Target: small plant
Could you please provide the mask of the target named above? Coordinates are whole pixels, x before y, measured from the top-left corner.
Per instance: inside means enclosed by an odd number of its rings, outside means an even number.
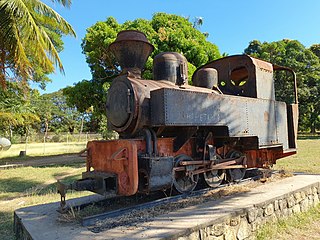
[[[77,211],[72,205],[68,205],[69,209],[68,208],[67,212],[59,214],[58,221],[63,222],[69,222],[67,223],[74,222],[77,218],[77,213],[76,213]]]

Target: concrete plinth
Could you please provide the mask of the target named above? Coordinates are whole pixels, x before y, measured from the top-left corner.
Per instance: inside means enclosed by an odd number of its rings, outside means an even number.
[[[29,239],[86,239],[203,239],[244,239],[252,237],[254,233],[263,223],[276,220],[307,209],[319,203],[319,197],[320,175],[296,175],[296,176],[269,183],[255,188],[248,192],[238,194],[221,198],[221,199],[182,209],[166,214],[158,216],[148,222],[140,223],[133,227],[119,227],[96,233],[92,232],[78,224],[73,224],[59,223],[57,209],[60,203],[55,203],[29,207],[15,210],[15,226],[16,232],[20,238]],[[74,205],[80,204],[78,199],[73,202]],[[88,199],[81,199],[81,201],[88,201]]]

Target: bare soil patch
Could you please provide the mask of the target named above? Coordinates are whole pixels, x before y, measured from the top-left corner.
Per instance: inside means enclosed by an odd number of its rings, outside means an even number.
[[[0,169],[5,169],[18,167],[37,166],[44,166],[57,165],[66,164],[85,163],[86,158],[81,156],[78,154],[64,154],[62,155],[48,156],[38,157],[34,157],[26,159],[21,159],[17,158],[4,163],[3,162],[1,166],[0,164]]]

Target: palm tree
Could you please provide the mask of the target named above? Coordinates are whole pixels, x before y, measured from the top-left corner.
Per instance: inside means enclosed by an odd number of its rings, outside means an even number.
[[[6,77],[13,76],[19,81],[25,81],[32,78],[37,68],[42,70],[42,72],[49,73],[54,72],[56,65],[62,73],[64,72],[62,64],[55,46],[55,37],[65,35],[69,35],[76,36],[75,32],[70,24],[51,8],[39,0],[0,0],[0,84],[5,88]],[[71,6],[71,0],[50,0],[56,2],[66,7]]]

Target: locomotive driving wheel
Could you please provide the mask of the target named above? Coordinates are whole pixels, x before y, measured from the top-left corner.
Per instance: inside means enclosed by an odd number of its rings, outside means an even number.
[[[244,177],[246,172],[246,169],[244,168],[238,168],[234,169],[229,169],[228,172],[229,177],[228,178],[230,182],[237,182],[241,181]],[[242,156],[244,155],[239,151],[235,150],[231,150],[227,155],[227,158],[238,158]]]
[[[194,159],[186,155],[182,154],[177,156],[176,156],[174,160],[174,167],[178,169],[175,170],[174,168],[173,173],[173,184],[175,189],[180,193],[188,193],[194,190],[199,180],[199,175],[197,174],[191,174],[194,169],[193,165],[186,166],[184,170],[178,168],[181,167],[181,162],[184,161],[191,161]]]
[[[226,170],[211,170],[213,171],[208,171],[203,173],[204,179],[207,185],[212,188],[216,188],[217,187],[221,184],[225,177],[226,172],[224,171]],[[218,155],[215,156],[219,159],[221,159],[222,158]]]

